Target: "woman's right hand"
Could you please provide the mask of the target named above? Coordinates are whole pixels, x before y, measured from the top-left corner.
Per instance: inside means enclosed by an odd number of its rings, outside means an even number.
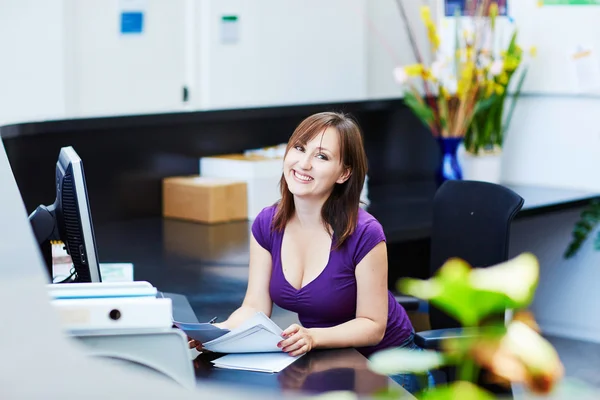
[[[197,351],[205,351],[203,348],[202,343],[199,342],[199,341],[192,339],[188,337],[188,341],[189,347],[190,349],[195,348],[196,348]]]
[[[201,342],[191,338],[188,335],[188,341],[189,347],[190,349],[194,348],[198,351],[202,352],[206,352],[209,350],[204,349]],[[213,323],[213,325],[221,329],[229,329],[223,324],[225,323]]]

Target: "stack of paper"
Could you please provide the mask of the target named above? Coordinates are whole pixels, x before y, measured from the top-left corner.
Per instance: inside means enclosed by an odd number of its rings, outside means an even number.
[[[211,341],[226,334],[231,331],[225,329],[221,329],[209,323],[188,323],[173,321],[174,325],[184,331],[187,335],[187,336],[200,342],[201,343],[206,343]]]
[[[246,370],[262,372],[279,372],[300,357],[291,357],[276,345],[284,339],[282,336],[283,330],[262,312],[259,312],[237,328],[230,331],[218,328],[210,324],[188,324],[175,322],[188,336],[203,343],[203,347],[207,350],[218,353],[229,353],[229,354],[211,362],[217,367],[222,368]]]
[[[213,361],[212,362],[216,367],[226,369],[245,370],[258,372],[277,373],[281,371],[302,356],[293,357],[284,352],[276,353],[269,352],[271,353],[256,353],[234,354],[227,355]]]
[[[283,332],[279,327],[262,312],[258,312],[256,315],[245,322],[237,328],[213,340],[204,343],[203,347],[210,351],[222,353],[250,353],[273,352],[282,352],[282,350],[276,345],[283,340],[282,334]]]

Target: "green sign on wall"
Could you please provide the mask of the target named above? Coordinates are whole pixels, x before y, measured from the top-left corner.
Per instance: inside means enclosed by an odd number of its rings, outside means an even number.
[[[600,0],[539,0],[540,5],[600,5]]]

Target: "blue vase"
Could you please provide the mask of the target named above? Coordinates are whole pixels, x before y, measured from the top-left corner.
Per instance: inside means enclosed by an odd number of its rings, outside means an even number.
[[[463,139],[461,138],[438,138],[438,143],[439,143],[442,155],[441,165],[439,167],[437,175],[437,180],[440,185],[445,181],[450,180],[462,180],[463,175],[462,170],[457,157],[457,151]]]

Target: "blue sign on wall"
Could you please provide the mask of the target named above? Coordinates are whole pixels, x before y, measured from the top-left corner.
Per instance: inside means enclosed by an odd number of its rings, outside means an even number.
[[[469,11],[477,8],[477,5],[483,0],[445,0],[445,16],[464,15],[468,15]],[[497,0],[499,15],[507,16],[507,6],[508,0]]]
[[[143,12],[139,11],[133,12],[134,11],[121,12],[121,34],[141,34],[143,30]]]

